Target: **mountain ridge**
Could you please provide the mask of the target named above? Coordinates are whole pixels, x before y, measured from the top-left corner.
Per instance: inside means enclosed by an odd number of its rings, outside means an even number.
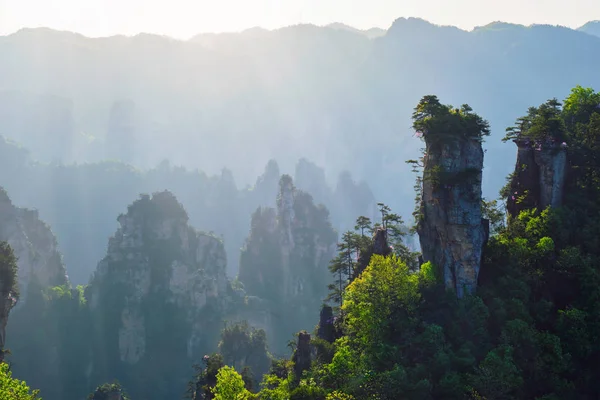
[[[511,168],[505,161],[514,151],[500,142],[503,132],[525,108],[556,96],[563,97],[576,85],[595,87],[600,83],[595,67],[600,60],[600,39],[582,31],[546,25],[527,26],[497,22],[468,31],[453,27],[439,26],[418,18],[400,18],[382,36],[372,39],[352,31],[303,24],[274,30],[252,29],[242,33],[220,34],[184,41],[153,35],[88,39],[80,35],[31,30],[0,38],[0,58],[11,61],[0,65],[0,117],[3,122],[0,134],[24,145],[43,162],[84,163],[114,158],[110,148],[125,149],[123,162],[150,170],[164,159],[191,169],[197,168],[213,176],[227,166],[241,185],[252,184],[270,158],[278,161],[283,170],[292,171],[294,161],[305,157],[326,168],[330,182],[346,168],[359,180],[370,179],[375,197],[404,215],[411,215],[413,178],[403,160],[411,158],[420,145],[410,131],[410,109],[423,94],[435,92],[455,105],[467,101],[491,122],[492,134],[486,144],[484,191],[486,198],[494,198]],[[107,124],[115,105],[126,103],[135,104],[120,124]],[[394,191],[385,183],[398,178]],[[117,133],[112,127],[127,127],[132,129]]]
[[[529,28],[539,26],[544,26],[561,27],[566,29],[588,33],[598,36],[600,33],[600,20],[591,20],[576,29],[561,25],[543,24],[534,23],[527,25],[502,21],[493,21],[487,24],[476,26],[470,30],[463,29],[453,25],[443,25],[434,23],[419,17],[400,17],[393,21],[389,28],[383,28],[376,26],[370,28],[364,29],[357,28],[349,24],[337,21],[321,25],[310,23],[299,23],[270,29],[258,26],[235,31],[211,32],[200,32],[186,39],[180,39],[167,35],[148,32],[140,32],[133,35],[116,34],[103,36],[88,36],[78,32],[74,31],[53,28],[45,26],[37,27],[23,27],[14,32],[0,36],[2,38],[26,34],[33,32],[43,32],[53,34],[68,34],[87,39],[101,39],[124,38],[129,39],[146,35],[170,39],[175,41],[184,42],[193,41],[199,37],[206,36],[222,36],[277,32],[283,29],[307,25],[326,29],[343,30],[364,35],[370,38],[374,38],[382,36],[399,21],[403,20],[407,21],[414,20],[422,21],[430,25],[437,27],[442,27],[455,28],[465,32],[469,32],[497,26],[519,28]]]

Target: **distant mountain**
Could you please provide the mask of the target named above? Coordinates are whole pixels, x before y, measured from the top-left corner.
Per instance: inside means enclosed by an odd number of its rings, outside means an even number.
[[[600,37],[600,21],[596,20],[597,21],[591,21],[578,28],[579,31],[587,33],[591,35],[597,36]]]
[[[299,25],[269,31],[257,28],[238,33],[200,35],[186,42],[147,33],[131,37],[87,38],[77,34],[40,29],[26,29],[0,39],[0,134],[20,142],[38,159],[50,162],[87,162],[119,157],[139,167],[155,167],[162,159],[217,175],[225,165],[233,172],[238,185],[252,184],[269,159],[277,159],[283,172],[293,171],[295,161],[304,157],[325,168],[330,184],[344,168],[368,182],[377,198],[407,217],[413,209],[413,176],[404,161],[415,157],[423,144],[411,132],[410,114],[421,96],[434,93],[445,103],[458,105],[466,103],[491,123],[492,135],[487,141],[484,176],[484,196],[495,197],[507,174],[513,169],[515,147],[500,142],[506,128],[531,105],[538,105],[553,96],[566,96],[574,85],[600,87],[600,39],[579,30],[544,25],[524,26],[496,22],[469,32],[453,27],[435,25],[421,19],[400,18],[381,36],[377,37],[337,24],[327,27]]]
[[[332,23],[325,26],[328,28],[339,30],[344,30],[364,35],[371,39],[379,37],[384,36],[387,30],[376,27],[371,28],[366,30],[362,30],[340,23]]]

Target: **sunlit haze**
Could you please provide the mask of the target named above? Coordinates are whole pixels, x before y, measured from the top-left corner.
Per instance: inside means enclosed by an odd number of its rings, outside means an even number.
[[[362,29],[374,27],[387,28],[397,17],[420,17],[437,24],[454,25],[464,29],[471,29],[497,20],[528,25],[533,23],[562,25],[575,28],[592,19],[600,18],[600,2],[593,0],[573,0],[569,2],[562,0],[507,0],[503,1],[489,0],[403,0],[195,0],[51,0],[0,0],[0,34],[5,35],[26,27],[47,27],[78,32],[88,36],[108,36],[116,34],[132,35],[141,32],[157,33],[179,38],[188,38],[198,33],[211,32],[238,31],[257,26],[270,29],[301,23],[322,25],[334,22],[340,22]]]

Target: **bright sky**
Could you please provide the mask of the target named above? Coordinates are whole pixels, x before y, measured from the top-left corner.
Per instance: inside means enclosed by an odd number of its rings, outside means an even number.
[[[75,31],[88,36],[107,36],[115,34],[133,35],[142,32],[158,33],[180,38],[188,38],[198,33],[209,32],[238,31],[257,26],[271,29],[301,23],[312,23],[318,25],[339,22],[364,29],[376,26],[387,29],[397,17],[420,17],[437,24],[454,25],[464,29],[471,29],[497,20],[522,24],[543,23],[578,27],[590,20],[600,19],[600,1],[596,0],[332,0],[0,0],[0,35],[11,33],[23,27],[49,27],[54,29]]]

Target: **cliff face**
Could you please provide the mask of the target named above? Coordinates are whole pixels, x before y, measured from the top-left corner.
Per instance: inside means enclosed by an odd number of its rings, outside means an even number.
[[[10,311],[16,304],[18,296],[17,277],[16,259],[12,250],[6,242],[0,242],[0,364],[4,358],[4,348],[6,340],[6,328]]]
[[[525,209],[538,208],[542,209],[548,206],[557,207],[562,204],[565,183],[567,164],[567,146],[554,141],[535,142],[528,139],[518,139],[513,141],[517,144],[517,158],[514,174],[510,184],[510,193],[507,200],[507,208],[510,215],[514,217],[521,211]]]
[[[6,341],[6,328],[8,321],[9,314],[15,302],[13,302],[9,294],[4,294],[4,292],[0,298],[0,362],[2,362],[4,358],[4,348]]]
[[[214,336],[218,335],[220,316],[226,307],[229,286],[226,276],[226,257],[222,242],[216,238],[198,232],[189,226],[187,213],[170,192],[162,192],[149,196],[145,195],[128,207],[128,213],[118,217],[120,227],[109,241],[107,255],[100,263],[87,291],[92,318],[97,334],[97,350],[94,355],[92,373],[108,379],[118,378],[128,387],[145,387],[149,391],[137,394],[143,398],[163,398],[170,388],[156,381],[156,376],[162,376],[164,381],[174,384],[207,349],[215,346]],[[146,378],[150,383],[144,385],[126,384]],[[118,371],[127,371],[119,375]]]
[[[302,376],[302,373],[310,368],[311,364],[311,354],[312,352],[310,343],[311,341],[311,336],[307,331],[302,331],[298,333],[298,337],[297,346],[292,357],[292,360],[294,364],[294,372],[295,378],[299,380]]]
[[[40,220],[37,211],[15,207],[4,190],[0,187],[0,241],[5,241],[11,246],[18,260],[18,278],[21,295],[20,304],[26,300],[28,284],[33,280],[43,288],[53,286],[68,284],[68,279],[61,255],[58,250],[57,241],[49,226]]]
[[[241,255],[239,280],[244,284],[248,295],[262,298],[268,303],[267,308],[273,317],[268,319],[271,329],[258,321],[251,320],[252,324],[264,327],[272,343],[283,343],[284,339],[278,340],[279,333],[287,337],[291,334],[314,325],[318,320],[318,309],[326,293],[329,276],[328,265],[335,252],[337,235],[331,226],[327,209],[321,206],[315,206],[311,196],[295,188],[290,177],[285,175],[281,178],[277,202],[277,209],[259,208],[252,216],[251,231]]]
[[[421,207],[422,214],[418,230],[424,262],[431,261],[442,273],[446,287],[454,289],[459,297],[476,289],[483,247],[487,239],[486,221],[482,219],[482,194],[481,189],[483,161],[483,153],[481,142],[476,138],[450,141],[446,143],[433,143],[426,138],[426,153],[424,159],[424,172]]]

